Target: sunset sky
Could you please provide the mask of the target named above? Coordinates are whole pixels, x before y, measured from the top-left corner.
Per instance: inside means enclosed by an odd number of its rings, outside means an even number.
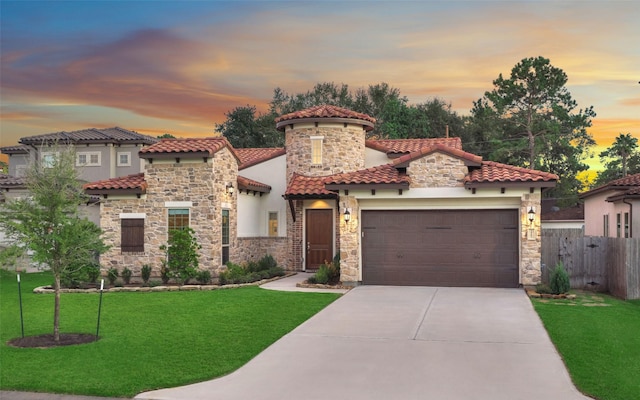
[[[170,133],[177,136],[212,136],[215,124],[225,120],[224,114],[237,106],[254,105],[264,111],[277,86],[290,94],[309,91],[318,82],[346,83],[353,90],[385,81],[416,104],[436,96],[450,103],[456,112],[468,116],[473,101],[483,96],[501,72],[506,75],[522,58],[544,56],[568,75],[568,88],[581,109],[593,105],[597,115],[590,130],[598,144],[595,154],[607,147],[620,132],[640,136],[640,1],[413,1],[409,2],[353,1],[276,2],[272,1],[21,1],[1,0],[0,5],[0,86],[1,94],[0,146],[15,145],[20,137],[65,130],[118,126],[151,135]]]

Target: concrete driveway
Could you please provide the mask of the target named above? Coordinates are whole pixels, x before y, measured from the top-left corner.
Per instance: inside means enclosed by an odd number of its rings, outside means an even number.
[[[524,292],[516,289],[448,288],[362,286],[354,289],[264,351],[246,365],[230,375],[214,380],[177,388],[159,390],[138,395],[137,399],[334,399],[424,399],[557,400],[588,399],[575,389],[560,358]]]

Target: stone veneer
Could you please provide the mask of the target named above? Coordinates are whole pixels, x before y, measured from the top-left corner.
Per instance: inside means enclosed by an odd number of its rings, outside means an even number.
[[[345,222],[343,218],[339,218],[340,235],[339,236],[339,245],[341,281],[348,285],[355,285],[360,279],[359,268],[360,270],[360,259],[359,212],[358,201],[352,196],[341,196],[340,200],[340,204],[347,208],[351,208],[351,221]]]
[[[286,237],[240,237],[238,241],[237,251],[231,259],[232,262],[237,263],[257,262],[263,257],[270,254],[277,262],[279,266],[288,269],[289,261],[287,251],[287,243],[288,241]]]
[[[411,179],[410,188],[453,187],[462,186],[464,178],[469,170],[463,160],[440,153],[433,153],[423,157],[413,160],[407,168],[407,173]]]
[[[210,270],[214,275],[222,266],[222,247],[221,243],[222,211],[223,207],[230,210],[230,257],[238,252],[236,206],[236,193],[228,194],[226,190],[227,183],[236,182],[238,170],[237,160],[226,147],[214,154],[212,158],[205,162],[202,158],[191,160],[182,157],[179,163],[172,161],[154,160],[146,166],[145,179],[148,185],[147,193],[140,198],[106,198],[101,201],[101,226],[105,233],[105,243],[111,247],[101,258],[103,273],[111,267],[122,268],[127,267],[132,270],[134,276],[139,275],[142,265],[149,264],[152,268],[152,276],[158,276],[165,254],[158,248],[167,242],[167,211],[166,202],[191,202],[190,213],[190,227],[194,229],[197,241],[202,247],[199,260],[200,268]],[[120,213],[140,213],[145,215],[145,253],[122,253],[120,245]]]
[[[534,286],[541,282],[541,226],[540,222],[541,196],[539,190],[537,193],[529,194],[524,194],[521,199],[520,213],[521,235],[520,240],[521,244],[520,249],[520,264],[521,282],[523,286],[527,287]],[[528,219],[528,211],[530,207],[534,207],[536,211],[536,216],[532,225]]]

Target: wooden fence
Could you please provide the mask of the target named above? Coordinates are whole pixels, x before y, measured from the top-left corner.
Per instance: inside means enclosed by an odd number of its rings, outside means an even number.
[[[542,230],[542,262],[543,266],[542,275],[543,282],[548,282],[549,273],[559,261],[562,261],[569,275],[572,288],[606,291],[617,297],[625,299],[640,299],[640,238],[615,238],[584,236],[581,229],[565,229],[561,230]]]

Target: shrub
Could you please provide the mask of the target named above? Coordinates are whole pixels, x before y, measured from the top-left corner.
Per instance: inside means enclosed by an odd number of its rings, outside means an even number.
[[[538,283],[540,284],[537,284],[535,289],[537,293],[542,294],[551,294],[552,292],[551,287],[550,289],[549,285],[542,283]]]
[[[270,255],[268,254],[261,258],[258,262],[258,267],[259,267],[258,271],[269,270],[273,268],[278,267],[276,260]]]
[[[170,272],[168,267],[165,261],[164,260],[160,270],[160,275],[162,283],[166,285],[169,281],[171,277],[170,276]]]
[[[257,262],[250,262],[245,265],[241,265],[230,262],[227,263],[227,270],[219,273],[218,282],[221,285],[230,284],[249,283],[277,276],[283,276],[285,273],[281,267],[274,266],[264,269],[270,265],[274,265],[272,261],[272,257],[268,256]]]
[[[148,284],[151,274],[152,269],[150,265],[146,264],[144,264],[141,269],[141,277],[142,279],[144,284]]]
[[[98,263],[89,263],[91,264],[80,265],[67,268],[61,273],[61,286],[67,288],[79,288],[96,282],[100,274],[100,267]]]
[[[115,283],[119,275],[118,270],[114,267],[113,267],[109,269],[107,273],[107,278],[111,286],[113,286]]]
[[[564,267],[563,263],[561,261],[557,263],[555,268],[551,271],[550,280],[550,287],[553,294],[560,294],[567,293],[570,289],[570,280],[567,272]]]
[[[319,269],[315,274],[315,278],[317,283],[322,284],[327,284],[329,281],[329,271],[326,264],[322,264]]]
[[[131,278],[132,272],[129,268],[125,267],[122,271],[121,274],[124,284],[129,284]]]
[[[166,262],[169,277],[174,278],[181,284],[186,284],[191,279],[195,277],[197,272],[199,263],[198,258],[198,252],[201,248],[195,237],[195,231],[191,228],[183,228],[185,229],[169,230],[169,239],[167,245],[161,245],[160,249],[166,252]]]
[[[210,271],[206,270],[199,270],[196,274],[196,280],[201,284],[206,284],[210,283],[211,279],[211,275]]]

